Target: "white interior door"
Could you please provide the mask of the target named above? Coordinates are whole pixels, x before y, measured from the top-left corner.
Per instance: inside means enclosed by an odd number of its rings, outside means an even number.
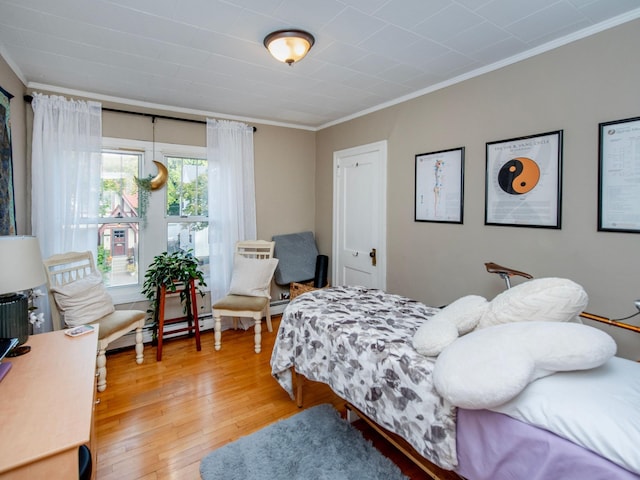
[[[383,141],[334,152],[334,188],[332,285],[360,285],[373,288],[386,289],[386,183],[387,141]]]

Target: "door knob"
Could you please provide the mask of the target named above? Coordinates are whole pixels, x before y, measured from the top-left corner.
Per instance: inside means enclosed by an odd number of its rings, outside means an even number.
[[[372,266],[376,266],[376,259],[377,253],[375,248],[372,248],[371,252],[369,254],[372,260]]]

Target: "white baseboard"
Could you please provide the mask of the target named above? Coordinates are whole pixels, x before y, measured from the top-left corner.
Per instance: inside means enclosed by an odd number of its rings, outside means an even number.
[[[277,301],[272,301],[270,305],[270,310],[272,315],[278,315],[283,313],[285,309],[289,302],[289,300],[275,300]]]
[[[129,333],[109,344],[107,351],[135,346],[135,332],[129,332]],[[289,302],[289,300],[277,300],[270,303],[270,310],[272,315],[277,315],[282,314]],[[209,330],[213,330],[214,326],[213,322],[213,318],[210,314],[208,315],[199,316],[200,328],[201,332]],[[153,330],[153,325],[147,325],[143,330],[143,340],[144,344],[152,342]],[[163,337],[165,338],[169,338],[186,335],[182,332],[174,334],[168,334]],[[176,327],[186,326],[187,322],[186,321],[181,323],[175,323]]]

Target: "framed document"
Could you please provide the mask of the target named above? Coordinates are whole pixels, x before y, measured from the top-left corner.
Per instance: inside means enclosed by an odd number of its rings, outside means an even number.
[[[561,229],[561,184],[562,140],[563,130],[547,133],[486,143],[485,225],[499,225]]]
[[[640,233],[640,117],[627,119],[599,124],[599,179],[598,202],[598,231],[610,231]]]
[[[463,176],[464,164],[464,147],[415,155],[415,221],[447,223],[463,223],[463,200],[464,180]]]

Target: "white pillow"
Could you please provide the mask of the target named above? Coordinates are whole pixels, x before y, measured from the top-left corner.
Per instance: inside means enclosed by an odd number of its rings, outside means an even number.
[[[441,351],[456,340],[459,334],[455,324],[445,319],[437,318],[438,314],[428,320],[418,328],[413,338],[413,345],[415,349],[419,354],[427,356],[435,356],[439,355]]]
[[[577,372],[560,372],[536,381],[511,401],[492,409],[526,423],[543,428],[588,449],[633,472],[640,472],[640,457],[637,453],[638,435],[640,431],[640,416],[638,412],[638,399],[640,395],[640,363],[614,356],[601,366],[590,370]],[[630,478],[639,478],[631,474]]]
[[[472,295],[459,298],[445,307],[419,327],[413,337],[413,345],[418,353],[428,356],[437,356],[442,350],[453,342],[459,335],[463,335],[474,329],[488,307],[488,301],[482,296]]]
[[[584,310],[588,302],[588,296],[582,287],[571,280],[560,278],[538,278],[518,285],[499,294],[490,302],[487,310],[480,320],[478,327],[483,328],[504,323],[528,321],[553,321],[562,322],[571,321]]]
[[[439,355],[434,368],[434,384],[439,394],[455,406],[470,409],[493,408],[515,397],[532,381],[559,371],[591,369],[601,365],[615,354],[617,347],[615,341],[604,331],[582,324],[562,322],[533,322],[511,323],[474,331],[458,339]]]
[[[448,305],[435,315],[432,319],[439,318],[445,319],[450,322],[456,325],[459,335],[464,335],[475,329],[481,318],[487,310],[489,306],[489,302],[484,297],[476,295],[469,295],[460,298]]]
[[[51,287],[57,305],[63,315],[64,321],[68,326],[75,326],[89,323],[97,320],[115,311],[112,299],[104,287],[100,273],[94,272],[82,278],[64,285]]]
[[[273,258],[269,259],[261,259],[249,258],[236,254],[234,258],[234,264],[229,294],[262,297],[270,297],[270,288],[271,280],[278,263],[278,259]]]

